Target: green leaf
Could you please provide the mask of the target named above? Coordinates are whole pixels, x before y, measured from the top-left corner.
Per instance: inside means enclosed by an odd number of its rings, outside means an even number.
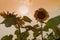
[[[15,33],[15,35],[20,35],[19,32],[19,30],[16,30]]]
[[[26,32],[21,33],[21,39],[23,40],[27,40],[27,38],[29,35],[28,31],[24,31]],[[19,30],[17,30],[16,29],[15,34],[17,37],[15,40],[20,40],[20,37]]]
[[[27,16],[23,16],[23,18],[22,19],[27,22],[31,23],[32,20],[28,17]]]
[[[0,39],[3,40],[12,40],[13,36],[14,35],[8,35],[10,36],[6,35]]]
[[[31,30],[35,33],[33,33],[34,39],[41,34],[39,30],[35,28],[30,25],[26,25],[28,26],[24,26],[28,29],[26,30]]]
[[[48,31],[49,28],[53,29],[53,30],[55,33],[55,35],[60,37],[60,31],[58,27],[57,26],[59,23],[60,25],[60,16],[59,16],[52,18],[48,21],[43,30],[46,31]],[[58,32],[58,33],[57,34],[57,32]]]
[[[34,29],[31,30],[34,32],[33,34],[35,40],[37,36],[38,37],[41,33],[40,30]]]
[[[34,28],[30,25],[26,25],[28,26],[25,26],[26,30],[32,30]]]
[[[15,34],[17,37],[15,40],[20,40],[20,37],[19,30],[17,30],[16,29]]]
[[[34,39],[35,38],[41,34],[39,31],[35,30],[33,30],[34,34],[33,32]]]
[[[54,37],[50,36],[49,35],[48,40],[53,40],[53,38]]]
[[[53,32],[52,34],[51,32],[48,36],[47,40],[54,40]]]
[[[39,25],[37,24],[32,27],[36,28],[40,26]]]
[[[22,40],[27,40],[27,38],[29,35],[28,31],[26,31],[21,34],[22,36]]]

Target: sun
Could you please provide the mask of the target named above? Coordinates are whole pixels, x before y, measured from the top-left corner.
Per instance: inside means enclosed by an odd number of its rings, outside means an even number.
[[[28,13],[29,9],[27,6],[21,6],[19,10],[21,14],[25,14]]]

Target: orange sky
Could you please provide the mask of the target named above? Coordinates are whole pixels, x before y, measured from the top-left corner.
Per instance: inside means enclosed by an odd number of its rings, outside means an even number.
[[[28,13],[31,14],[37,9],[41,7],[46,9],[49,13],[52,11],[54,12],[59,11],[60,11],[60,0],[31,0],[31,5],[27,7],[31,8],[30,9]],[[23,3],[23,1],[27,1],[26,0],[0,0],[0,11],[4,11],[2,10],[8,11],[12,11],[13,12],[14,11],[18,13],[19,13],[19,9],[21,5],[25,5]],[[29,2],[25,2],[27,3]],[[51,12],[51,14],[52,14],[52,13]],[[54,14],[54,13],[53,12],[53,14]],[[58,14],[59,14],[59,13],[58,12]]]

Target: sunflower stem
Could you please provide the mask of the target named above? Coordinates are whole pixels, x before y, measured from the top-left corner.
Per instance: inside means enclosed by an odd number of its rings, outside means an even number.
[[[21,35],[22,37],[21,33],[20,24],[18,20],[17,19],[18,24],[18,28],[20,36],[19,35],[20,39],[18,40],[22,40],[22,39]]]
[[[20,25],[18,25],[19,27],[18,28],[20,36],[20,40],[22,40],[21,35]]]
[[[43,40],[43,32],[42,27],[43,25],[41,21],[41,34],[42,40]]]

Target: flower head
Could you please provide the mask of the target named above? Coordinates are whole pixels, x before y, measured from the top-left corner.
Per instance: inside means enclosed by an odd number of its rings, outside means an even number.
[[[42,22],[46,20],[49,16],[47,11],[45,9],[41,8],[37,10],[36,9],[34,16],[36,20]]]
[[[17,24],[24,25],[25,23],[22,18],[23,17],[16,15],[18,14],[14,14],[14,12],[10,13],[9,11],[5,12],[4,11],[0,13],[0,17],[1,15],[5,20],[0,24],[5,24],[6,27],[10,27],[12,25],[17,25]],[[18,27],[19,27],[20,26],[18,26]],[[17,28],[17,27],[16,26],[16,28]]]

